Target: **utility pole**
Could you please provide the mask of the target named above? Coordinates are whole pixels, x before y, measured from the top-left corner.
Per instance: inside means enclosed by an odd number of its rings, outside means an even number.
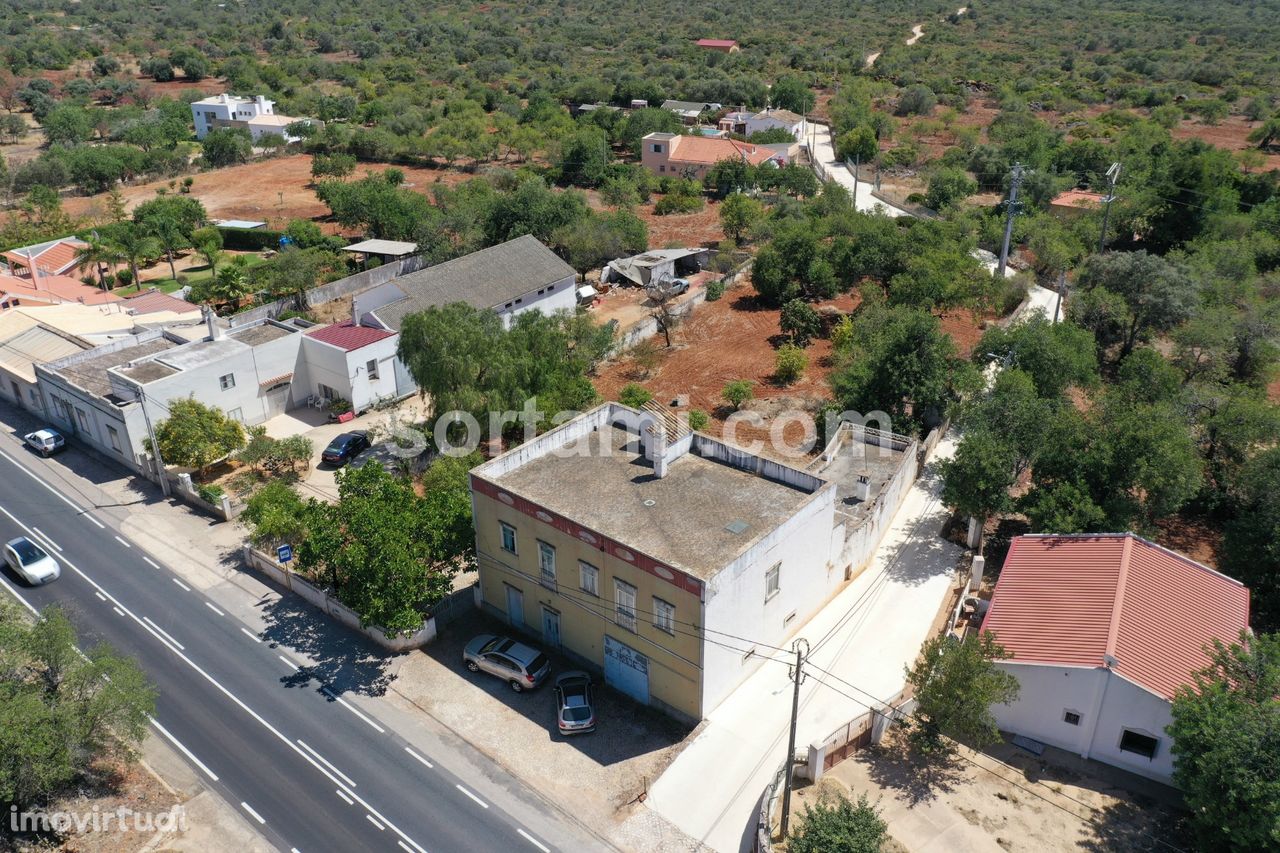
[[[146,407],[144,393],[141,386],[135,386],[136,397],[142,408],[150,442],[163,495],[166,498],[170,496],[170,490],[162,458],[149,413]]]
[[[793,692],[793,701],[787,750],[784,773],[784,794],[781,823],[781,834],[785,840],[789,827],[789,811],[793,780],[794,758],[800,686],[804,679],[803,666],[805,658],[810,650],[807,640],[799,638],[793,643],[796,659],[791,674],[794,683]]]
[[[1061,306],[1067,290],[1066,275],[1066,271],[1060,271],[1057,292],[1053,322],[1057,323],[1059,319]]]
[[[1007,211],[1005,231],[997,271],[997,279],[1004,280],[1014,220],[1017,211],[1018,203],[1017,199],[1021,181],[1023,177],[1023,165],[1015,162],[1013,168],[1009,198],[1007,204]]]
[[[1104,205],[1104,215],[1101,227],[1098,250],[1099,254],[1104,253],[1111,202],[1115,199],[1115,188],[1121,169],[1121,162],[1113,162],[1106,173],[1109,183],[1107,196],[1103,199]]]

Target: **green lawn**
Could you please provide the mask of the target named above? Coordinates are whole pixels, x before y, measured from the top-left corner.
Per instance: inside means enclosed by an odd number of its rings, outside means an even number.
[[[166,293],[171,293],[179,289],[182,285],[174,278],[167,278],[144,281],[141,286],[135,285],[115,289],[114,292],[123,297],[133,295],[143,290],[156,288]],[[211,272],[209,266],[205,265],[188,269],[178,274],[185,277],[188,285],[211,277]],[[245,254],[248,268],[264,263],[266,259],[257,254]],[[225,266],[229,261],[224,259],[219,266]],[[167,262],[161,261],[162,265],[167,266]]]

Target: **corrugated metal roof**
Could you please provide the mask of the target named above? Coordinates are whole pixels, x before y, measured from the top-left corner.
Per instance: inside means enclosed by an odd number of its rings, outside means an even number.
[[[9,369],[33,382],[35,381],[34,364],[43,364],[90,348],[90,344],[77,338],[40,326],[34,326],[0,343],[0,359]]]
[[[1129,533],[1070,536],[1022,536],[1014,540],[1001,572],[983,628],[993,632],[1015,661],[1101,667],[1109,655],[1117,673],[1167,699],[1209,661],[1202,649],[1214,639],[1233,641],[1248,624],[1248,590],[1242,584],[1190,559]]]
[[[398,241],[379,239],[369,239],[343,247],[343,251],[368,253],[382,255],[396,256],[411,255],[416,251],[417,244],[412,242]]]

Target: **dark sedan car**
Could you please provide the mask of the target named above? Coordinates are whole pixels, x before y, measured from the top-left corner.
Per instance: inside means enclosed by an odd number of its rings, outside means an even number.
[[[321,457],[323,463],[336,467],[341,467],[354,459],[361,451],[371,446],[366,433],[361,431],[354,431],[340,434],[334,438],[324,450]]]

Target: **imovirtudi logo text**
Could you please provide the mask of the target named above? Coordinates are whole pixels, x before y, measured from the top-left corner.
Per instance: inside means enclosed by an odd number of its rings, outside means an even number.
[[[818,416],[803,410],[784,410],[767,419],[755,411],[742,410],[733,413],[726,419],[721,430],[723,440],[755,455],[767,448],[773,455],[802,459],[817,449],[821,435],[833,436],[842,424],[892,434],[891,417],[880,410],[864,414],[854,411],[824,411]],[[537,398],[532,398],[518,411],[489,412],[487,431],[473,414],[462,411],[448,411],[436,418],[430,433],[400,422],[392,411],[389,425],[387,448],[392,455],[404,458],[417,458],[433,442],[443,455],[464,456],[477,449],[487,436],[512,435],[512,426],[523,430],[523,441],[529,441],[538,434],[539,425],[559,426],[582,415],[581,411],[560,411],[549,417],[537,408]],[[588,442],[571,442],[551,452],[557,455],[588,455]],[[673,410],[674,418],[687,429],[689,418],[684,397],[678,399],[682,407]],[[594,452],[609,452],[606,446],[594,448]],[[767,431],[767,441],[757,436]],[[495,445],[493,449],[500,452],[501,446]]]
[[[66,834],[73,830],[80,834],[88,833],[167,832],[175,830],[186,831],[188,825],[183,805],[175,805],[167,811],[157,812],[136,811],[124,806],[111,810],[102,810],[98,805],[87,811],[20,812],[16,805],[10,807],[9,830],[14,833],[53,833]]]

